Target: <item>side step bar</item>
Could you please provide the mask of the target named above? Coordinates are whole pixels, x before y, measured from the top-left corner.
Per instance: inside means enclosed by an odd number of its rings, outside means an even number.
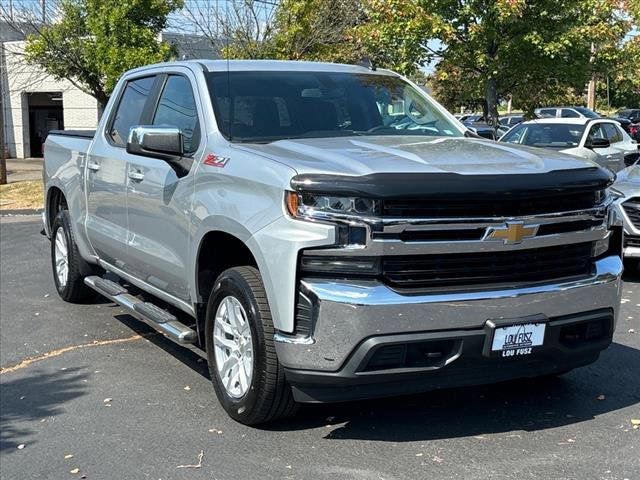
[[[89,276],[84,279],[85,284],[104,296],[128,310],[132,315],[146,323],[177,343],[185,345],[195,344],[197,340],[197,332],[181,323],[175,316],[152,303],[143,301],[129,294],[127,290],[122,286],[115,282],[95,276]]]

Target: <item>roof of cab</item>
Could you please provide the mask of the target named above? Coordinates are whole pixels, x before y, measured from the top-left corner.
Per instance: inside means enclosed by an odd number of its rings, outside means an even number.
[[[161,63],[144,66],[129,71],[128,73],[135,73],[154,68],[169,68],[173,66],[182,66],[203,68],[210,72],[221,71],[284,71],[335,72],[369,74],[398,75],[386,69],[379,69],[373,70],[364,66],[323,62],[279,60],[187,60],[181,61]]]

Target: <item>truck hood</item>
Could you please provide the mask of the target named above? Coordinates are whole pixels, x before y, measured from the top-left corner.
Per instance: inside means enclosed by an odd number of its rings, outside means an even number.
[[[363,136],[314,139],[281,140],[267,144],[246,144],[239,148],[290,166],[300,174],[317,174],[355,176],[363,176],[378,173],[450,173],[464,175],[491,175],[541,173],[560,170],[582,169],[597,166],[590,161],[547,150],[505,144],[470,138],[452,138],[412,136]]]

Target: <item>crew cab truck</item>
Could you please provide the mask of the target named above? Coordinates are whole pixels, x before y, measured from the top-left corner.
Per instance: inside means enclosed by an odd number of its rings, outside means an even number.
[[[171,339],[206,356],[217,398],[231,417],[246,424],[263,423],[291,414],[299,402],[333,402],[561,373],[595,361],[612,340],[620,300],[622,231],[607,191],[614,174],[590,162],[550,151],[496,143],[476,137],[422,90],[394,72],[360,66],[280,61],[189,61],[147,66],[127,72],[117,85],[96,131],[58,131],[47,136],[44,175],[46,197],[45,232],[50,239],[53,276],[59,295],[68,302],[85,301],[95,289]]]

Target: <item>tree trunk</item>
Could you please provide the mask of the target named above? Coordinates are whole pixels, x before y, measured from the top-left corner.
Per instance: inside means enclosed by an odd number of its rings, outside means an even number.
[[[0,185],[3,185],[7,183],[6,155],[5,138],[4,106],[4,92],[2,89],[2,76],[4,75],[4,71],[0,70]],[[4,69],[4,44],[0,42],[0,68]]]
[[[486,93],[487,115],[487,123],[495,127],[498,125],[498,117],[497,104],[498,100],[497,95],[497,87],[495,78],[491,77],[487,80]]]
[[[4,109],[3,98],[4,92],[0,90],[0,185],[8,184],[7,183],[6,152],[5,143],[5,134],[4,113]]]

